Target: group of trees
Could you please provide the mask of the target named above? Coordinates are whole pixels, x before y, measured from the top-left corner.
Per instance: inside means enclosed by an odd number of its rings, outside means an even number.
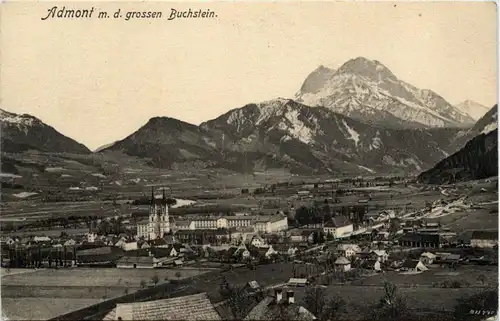
[[[85,226],[90,227],[91,223],[100,217],[95,215],[84,216],[68,215],[70,216],[54,217],[47,218],[31,221],[21,222],[20,224],[16,224],[9,222],[2,223],[2,231],[27,230],[33,230],[45,228],[72,228],[79,227],[85,224]]]
[[[299,207],[296,211],[295,216],[293,220],[296,226],[312,225],[326,222],[330,220],[336,216],[346,216],[350,218],[354,223],[360,223],[363,221],[366,210],[366,206],[343,206],[337,209],[333,208],[326,202],[322,205],[316,203],[309,207],[303,206]]]
[[[14,268],[39,268],[44,266],[45,262],[47,262],[49,268],[67,266],[71,265],[71,261],[76,259],[76,248],[64,248],[56,250],[52,248],[44,249],[40,248],[34,248],[18,250],[8,249],[9,267]]]
[[[219,293],[224,301],[225,300],[228,307],[232,315],[231,319],[238,320],[243,320],[248,314],[253,306],[258,302],[263,299],[263,293],[261,292],[251,294],[246,291],[244,287],[233,286],[229,283],[225,277],[224,277],[221,284],[219,288]]]
[[[307,289],[305,295],[304,304],[305,308],[313,314],[317,319],[327,321],[331,321],[336,320],[338,316],[346,306],[346,302],[341,298],[334,296],[328,298],[325,288],[319,287],[312,287]]]
[[[149,197],[143,196],[145,197],[142,197],[133,201],[132,204],[133,205],[150,205],[151,203],[151,198]],[[167,198],[166,201],[167,205],[170,207],[177,204],[177,200],[174,198]]]
[[[127,233],[128,231],[123,224],[123,218],[120,217],[116,218],[113,217],[108,220],[106,219],[101,220],[99,223],[96,223],[95,230],[99,235],[117,235],[121,233]]]

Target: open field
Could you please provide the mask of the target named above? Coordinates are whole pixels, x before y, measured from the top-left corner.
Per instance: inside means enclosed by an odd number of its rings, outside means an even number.
[[[49,269],[39,270],[31,272],[27,269],[10,269],[10,275],[3,275],[1,284],[2,304],[2,309],[9,319],[21,320],[46,319],[97,303],[103,300],[135,292],[141,289],[141,280],[150,283],[153,275],[158,275],[160,281],[177,279],[175,273],[181,272],[181,279],[209,272],[214,273],[214,269],[193,269],[189,268],[169,269],[135,269],[97,268],[87,269],[75,268],[73,269],[61,269],[57,270]],[[33,314],[34,311],[39,311],[39,313]]]
[[[76,228],[72,229],[72,228],[68,229],[60,228],[56,228],[54,229],[45,229],[33,231],[19,231],[6,233],[2,233],[3,235],[16,236],[22,237],[25,236],[38,236],[59,237],[61,234],[61,232],[65,232],[68,235],[81,235],[86,233],[90,230],[87,228]]]
[[[149,282],[154,275],[158,275],[160,280],[170,279],[178,279],[175,275],[177,272],[181,273],[181,279],[213,271],[213,269],[192,269],[188,268],[166,269],[129,269],[107,268],[71,268],[69,269],[44,269],[31,273],[27,273],[4,276],[2,279],[2,285],[17,286],[75,286],[88,287],[99,286],[103,287],[110,286],[118,286],[125,285],[133,287],[139,287],[142,280]]]
[[[483,290],[475,288],[469,289],[465,288],[461,289],[421,288],[399,288],[397,293],[405,297],[411,309],[415,311],[427,312],[448,311],[453,311],[458,298],[475,294]],[[366,315],[369,306],[378,303],[384,292],[383,287],[342,286],[327,286],[327,296],[336,296],[345,300],[348,304],[346,309],[349,319],[356,320]],[[291,288],[295,293],[297,302],[303,302],[306,288]]]
[[[462,284],[467,283],[473,286],[483,287],[498,281],[498,268],[495,266],[482,266],[464,265],[462,266],[458,266],[456,270],[452,270],[448,268],[441,268],[437,266],[430,266],[430,270],[417,274],[402,274],[399,272],[389,272],[373,275],[354,282],[355,284],[367,286],[370,285],[382,285],[386,280],[401,286],[424,286],[431,287],[436,283],[438,288],[443,281],[460,281]],[[477,278],[481,275],[486,278],[484,283],[480,282]]]
[[[7,318],[4,320],[45,320],[82,308],[95,304],[102,300],[97,299],[67,299],[61,300],[60,298],[26,297],[21,299],[15,298],[2,297],[2,314]]]

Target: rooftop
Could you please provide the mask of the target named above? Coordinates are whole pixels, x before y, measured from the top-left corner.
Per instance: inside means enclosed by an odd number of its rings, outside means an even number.
[[[122,304],[117,304],[116,308],[111,311],[105,316],[104,320],[118,320],[119,317],[122,320],[181,320],[185,321],[196,320],[221,320],[221,318],[205,292],[198,294],[159,300],[143,302]]]
[[[325,223],[325,227],[341,227],[350,225],[351,223],[348,217],[344,216],[338,216],[334,217]]]
[[[289,303],[285,293],[283,295],[283,299],[277,302],[275,296],[267,296],[255,306],[250,311],[244,320],[312,320],[316,319],[313,314],[303,307],[295,303]]]

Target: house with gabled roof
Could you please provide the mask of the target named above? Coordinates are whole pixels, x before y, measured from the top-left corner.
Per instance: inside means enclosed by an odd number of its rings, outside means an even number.
[[[243,243],[238,247],[236,248],[232,254],[233,257],[237,257],[236,258],[241,260],[249,258],[251,256],[249,251],[244,243]],[[233,246],[230,250],[234,248]]]
[[[74,246],[78,243],[73,239],[69,239],[67,240],[62,244],[65,246]]]
[[[345,257],[342,256],[338,257],[334,263],[335,267],[336,270],[345,272],[350,270],[351,268],[351,262]]]
[[[386,262],[388,260],[389,256],[389,255],[386,250],[372,250],[371,253],[373,258],[382,263]]]
[[[267,243],[260,235],[256,234],[255,234],[252,238],[250,242],[251,245],[256,247],[259,248],[266,248],[270,246]]]
[[[326,222],[323,227],[323,232],[327,235],[332,235],[336,239],[350,237],[354,231],[353,224],[347,216],[336,216]]]
[[[348,243],[350,244],[339,244],[337,247],[337,253],[342,256],[344,256],[348,258],[355,256],[357,253],[361,252],[361,248],[356,244]]]
[[[425,265],[432,264],[436,259],[436,255],[430,252],[425,252],[421,254],[420,259]]]
[[[428,269],[420,260],[406,259],[400,268],[401,271],[414,272],[422,272],[428,270]]]

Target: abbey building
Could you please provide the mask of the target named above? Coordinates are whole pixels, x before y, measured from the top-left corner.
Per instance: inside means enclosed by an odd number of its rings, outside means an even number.
[[[154,240],[158,238],[162,238],[165,234],[170,232],[171,228],[170,226],[169,213],[168,208],[167,199],[165,195],[165,191],[163,191],[163,197],[160,199],[156,199],[152,190],[150,209],[149,212],[149,218],[147,221],[139,222],[137,225],[137,236],[149,240]]]

